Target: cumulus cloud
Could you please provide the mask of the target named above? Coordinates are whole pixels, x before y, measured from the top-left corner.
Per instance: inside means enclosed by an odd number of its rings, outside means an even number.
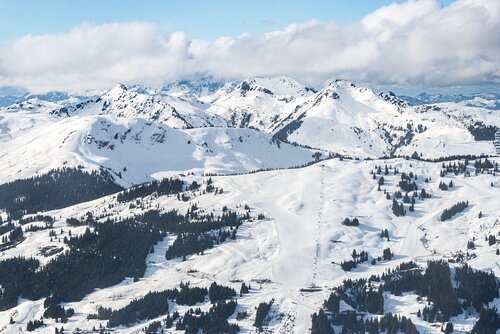
[[[241,79],[252,76],[267,76],[287,74],[309,84],[320,85],[327,80],[338,77],[373,85],[397,85],[403,87],[422,86],[429,87],[464,86],[500,82],[500,0],[458,0],[444,7],[436,0],[410,0],[403,3],[381,7],[357,22],[341,27],[332,22],[308,22],[290,25],[286,29],[257,36],[246,34],[234,38],[224,37],[211,41],[189,39],[182,31],[163,36],[154,24],[139,22],[97,25],[86,24],[77,27],[66,33],[36,36],[24,36],[0,48],[0,86],[21,86],[33,91],[103,89],[118,83],[155,85],[181,78],[191,78],[201,74],[223,79]]]

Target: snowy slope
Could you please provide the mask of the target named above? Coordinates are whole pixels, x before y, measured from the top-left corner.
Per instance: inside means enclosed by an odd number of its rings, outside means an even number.
[[[492,110],[500,110],[500,95],[493,93],[458,94],[435,94],[421,93],[414,97],[408,96],[402,96],[402,99],[414,105],[436,104],[441,103],[455,103],[464,106],[479,107]]]
[[[356,87],[351,83],[343,80],[330,83],[327,87],[316,94],[307,102],[299,106],[289,118],[278,126],[276,132],[278,137],[286,140],[324,149],[338,153],[356,156],[389,156],[391,146],[386,137],[382,125],[387,123],[388,119],[400,116],[400,111],[398,107],[376,96],[371,90]]]
[[[238,299],[239,310],[245,310],[251,315],[248,319],[237,321],[244,333],[257,333],[252,325],[257,305],[275,298],[274,311],[278,316],[273,317],[268,328],[271,333],[308,333],[311,323],[310,315],[319,309],[333,288],[348,278],[368,277],[373,274],[378,275],[404,261],[413,260],[424,266],[428,259],[450,259],[458,251],[465,252],[467,241],[476,238],[476,257],[468,263],[476,268],[500,274],[495,246],[488,246],[483,236],[500,232],[498,209],[498,176],[487,174],[469,177],[453,176],[439,178],[441,164],[394,159],[383,161],[347,161],[330,160],[300,169],[263,172],[247,175],[212,177],[215,186],[224,188],[223,195],[199,194],[194,196],[189,203],[181,202],[170,196],[144,199],[154,207],[158,205],[166,210],[177,208],[183,213],[192,201],[207,211],[220,212],[223,206],[233,208],[248,204],[253,214],[263,212],[266,218],[243,223],[236,240],[223,243],[201,255],[190,256],[187,261],[174,260],[166,261],[162,255],[173,240],[167,238],[155,247],[156,251],[145,260],[148,265],[145,277],[134,283],[131,277],[113,287],[96,290],[81,301],[64,304],[78,311],[64,326],[67,330],[97,328],[101,321],[86,319],[100,306],[117,309],[151,290],[161,290],[178,286],[180,281],[190,281],[193,286],[208,286],[215,281],[238,289],[240,280],[252,283],[252,292]],[[390,204],[369,173],[378,165],[387,163],[392,169],[383,188],[393,194],[400,176],[393,174],[393,168],[418,175],[418,184],[432,194],[432,198],[417,202],[415,211],[404,217],[395,217],[390,211]],[[64,221],[68,217],[79,217],[91,210],[97,215],[107,210],[115,216],[125,216],[137,213],[141,209],[130,209],[128,203],[118,204],[111,210],[107,209],[114,200],[112,196],[47,213],[57,217],[55,228],[69,230]],[[416,323],[421,332],[440,333],[440,329],[420,320],[413,312],[426,306],[413,293],[395,297],[387,293],[385,310],[409,317]],[[13,313],[16,323],[7,328],[17,332],[17,328],[24,328],[28,320],[39,317],[43,312],[43,301],[21,301],[20,305],[9,311],[0,312],[0,320],[6,324]],[[351,258],[352,249],[364,250],[374,257],[380,256],[385,247],[390,247],[396,255],[392,261],[380,261],[376,265],[362,264],[350,272],[343,272],[338,263]],[[21,245],[2,254],[2,259],[20,254],[32,254],[43,259],[36,251],[40,244],[60,245],[57,241],[50,242],[47,231],[28,233],[27,238]],[[441,222],[438,218],[442,210],[461,200],[469,200],[470,207],[449,221]],[[465,318],[461,316],[452,319],[455,328],[470,332],[476,315]],[[118,333],[135,333],[145,327],[147,321],[125,328],[117,329]],[[456,184],[453,190],[444,192],[438,189],[438,182],[451,180]],[[346,217],[359,217],[359,227],[346,227],[340,223]],[[40,329],[40,333],[52,333],[55,322],[47,319],[48,326]],[[301,292],[300,289],[314,284],[322,289],[317,292]],[[390,242],[379,236],[382,229],[390,230]],[[82,233],[81,228],[72,229],[73,234]],[[431,177],[429,184],[422,181],[427,177]],[[477,218],[480,210],[484,218]],[[229,320],[236,322],[234,314]],[[179,307],[182,313],[187,307]]]
[[[237,127],[252,127],[263,131],[272,132],[276,125],[288,116],[294,109],[299,104],[314,93],[312,89],[304,86],[289,77],[284,76],[273,78],[252,78],[245,80],[240,83],[233,89],[229,89],[225,87],[212,95],[204,97],[200,100],[211,104],[207,111],[220,115],[228,119],[231,125]]]
[[[227,84],[224,82],[215,80],[211,77],[202,77],[195,80],[181,80],[169,83],[163,86],[160,90],[160,92],[165,94],[187,98],[198,98],[213,94],[221,88]]]
[[[164,123],[171,127],[178,128],[184,128],[222,126],[228,125],[223,118],[208,114],[197,106],[179,97],[164,95],[151,94],[146,91],[139,89],[129,89],[123,85],[118,85],[96,99],[76,103],[68,105],[53,111],[53,115],[64,116],[110,115],[112,115],[123,118],[143,118],[152,121]]]
[[[112,172],[117,182],[124,185],[143,182],[152,178],[157,173],[182,173],[186,172],[207,173],[241,173],[259,169],[290,167],[307,163],[314,160],[313,151],[272,140],[271,135],[248,129],[218,128],[203,128],[184,130],[174,129],[162,123],[157,123],[139,118],[126,118],[110,115],[93,115],[59,118],[46,113],[34,113],[23,111],[12,114],[0,114],[0,152],[1,178],[3,182],[44,172],[56,167],[82,165],[91,169],[97,169],[101,166]]]
[[[478,122],[499,127],[500,123],[499,115],[486,109],[465,107],[424,106],[415,108],[391,93],[377,95],[370,89],[358,87],[351,83],[343,80],[333,82],[300,105],[283,121],[274,130],[275,135],[280,139],[355,157],[377,157],[397,155],[410,155],[416,151],[426,157],[438,157],[458,154],[495,154],[491,139],[486,142],[477,141],[469,131],[468,127]]]
[[[62,118],[67,117],[109,116],[126,119],[143,119],[179,129],[219,127],[253,128],[282,140],[322,150],[360,158],[374,158],[397,155],[411,155],[416,152],[424,157],[431,158],[461,154],[494,154],[494,132],[500,128],[500,115],[497,110],[463,105],[463,101],[413,106],[391,92],[376,94],[370,89],[359,87],[345,80],[336,80],[317,92],[286,76],[271,78],[251,78],[238,83],[214,84],[207,80],[177,82],[157,90],[141,86],[126,87],[121,84],[99,96],[89,97],[56,94],[50,98],[33,97],[0,109],[0,114],[27,111],[51,114]],[[474,97],[486,99],[488,93]],[[67,100],[57,100],[64,95]]]

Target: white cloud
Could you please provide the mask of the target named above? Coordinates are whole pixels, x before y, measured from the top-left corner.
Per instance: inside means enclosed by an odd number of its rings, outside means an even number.
[[[354,81],[376,85],[424,86],[429,87],[461,85],[475,85],[500,81],[500,0],[458,0],[443,8],[437,0],[411,0],[404,3],[381,7],[358,22],[341,27],[332,22],[309,22],[291,25],[284,30],[257,36],[246,34],[234,38],[222,37],[214,41],[190,40],[180,31],[164,37],[154,24],[137,22],[99,25],[83,24],[66,33],[40,36],[24,36],[0,48],[0,86],[21,86],[33,91],[98,89],[107,88],[117,83],[157,85],[178,78],[189,78],[199,73],[210,74],[218,78],[237,79],[254,76],[287,74],[307,83],[319,85],[332,78],[341,77]]]

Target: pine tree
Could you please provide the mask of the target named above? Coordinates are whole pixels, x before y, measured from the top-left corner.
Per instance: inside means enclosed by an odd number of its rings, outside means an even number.
[[[327,317],[323,310],[324,309],[320,309],[317,315],[315,312],[312,316],[312,319],[311,334],[335,334],[333,329],[330,324],[330,322]]]
[[[379,186],[383,186],[385,181],[383,176],[381,176],[378,182],[378,184]]]

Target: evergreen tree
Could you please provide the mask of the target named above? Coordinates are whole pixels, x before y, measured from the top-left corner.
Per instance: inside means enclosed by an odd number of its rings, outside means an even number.
[[[482,309],[480,313],[480,317],[474,326],[471,333],[474,334],[495,334],[500,327],[500,318],[496,309],[497,308],[491,309]]]
[[[272,299],[269,303],[263,302],[259,304],[257,309],[256,316],[254,324],[254,326],[261,330],[264,324],[265,319],[267,316],[270,310],[273,303],[274,303],[274,299]]]
[[[333,329],[330,324],[330,322],[324,312],[321,308],[318,313],[319,314],[313,313],[312,318],[311,334],[335,334],[334,330]]]

